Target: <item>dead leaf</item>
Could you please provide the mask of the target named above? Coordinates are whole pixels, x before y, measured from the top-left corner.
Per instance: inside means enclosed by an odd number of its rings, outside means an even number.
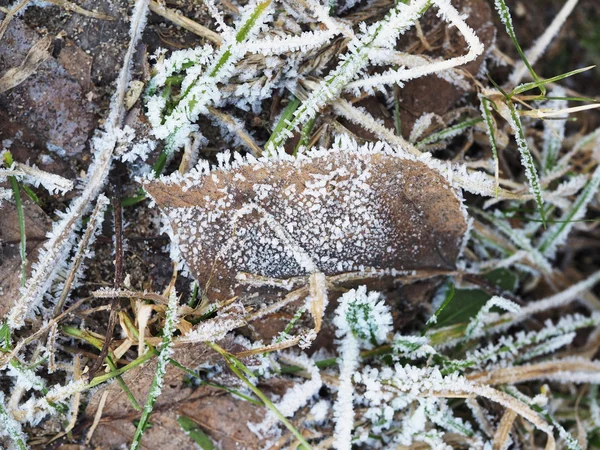
[[[0,209],[0,318],[5,316],[14,302],[19,296],[21,267],[20,244],[20,237],[16,207],[12,202],[4,201]],[[37,260],[37,253],[45,241],[47,232],[51,230],[51,221],[43,211],[32,201],[24,200],[24,209],[28,267],[28,274],[31,270],[31,264]]]
[[[38,66],[37,70],[18,86],[0,95],[0,109],[4,110],[11,122],[16,122],[19,126],[19,131],[26,134],[30,131],[35,137],[35,143],[44,149],[49,149],[60,156],[80,154],[86,147],[89,136],[96,125],[96,121],[83,92],[77,82],[73,80],[69,74],[54,58],[50,57]],[[0,45],[0,73],[20,64],[33,44],[39,40],[39,36],[20,19],[14,17]],[[11,136],[3,136],[3,139],[15,140],[18,134]]]
[[[268,160],[241,163],[234,168],[221,168],[204,175],[193,173],[175,181],[147,181],[145,188],[165,214],[173,229],[173,238],[191,272],[205,288],[205,292],[210,300],[251,295],[252,289],[236,276],[241,272],[280,279],[309,275],[306,258],[327,275],[368,270],[410,271],[420,269],[453,270],[466,229],[466,221],[461,209],[461,202],[441,175],[423,163],[381,151],[343,150],[321,151],[298,159]],[[272,286],[271,291],[286,291]]]

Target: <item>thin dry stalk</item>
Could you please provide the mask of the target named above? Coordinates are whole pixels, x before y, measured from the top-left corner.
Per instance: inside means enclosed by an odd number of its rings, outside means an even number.
[[[515,420],[518,416],[516,412],[510,409],[506,409],[503,415],[497,430],[494,436],[493,446],[493,450],[503,450],[507,448],[509,444],[510,434],[513,425]]]
[[[190,19],[182,15],[175,10],[165,7],[155,0],[151,0],[149,6],[152,12],[189,31],[201,37],[208,39],[213,42],[218,46],[222,45],[223,39],[220,35]]]
[[[38,41],[31,47],[22,63],[19,66],[8,69],[0,79],[0,94],[12,89],[20,84],[33,74],[42,63],[52,56],[51,51],[53,37],[49,35]]]
[[[110,391],[105,389],[101,396],[93,421],[92,425],[91,425],[87,434],[85,440],[86,445],[89,445],[96,429],[100,422],[105,405]]]
[[[535,380],[544,379],[562,382],[586,382],[586,380],[596,379],[600,379],[600,363],[589,361],[582,359],[572,359],[570,360],[560,360],[550,361],[527,365],[498,369],[471,374],[466,377],[473,381],[484,382],[488,385],[513,384]]]
[[[246,131],[243,127],[242,127],[229,115],[211,106],[207,106],[208,111],[213,115],[220,121],[229,129],[235,132],[236,134],[247,147],[252,151],[253,155],[258,156],[258,157],[262,156],[262,150],[250,135]]]

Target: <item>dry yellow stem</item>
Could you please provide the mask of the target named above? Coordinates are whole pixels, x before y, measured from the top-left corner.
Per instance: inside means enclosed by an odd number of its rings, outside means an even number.
[[[210,40],[220,46],[223,40],[220,35],[190,19],[182,15],[176,11],[165,7],[161,5],[156,0],[151,0],[149,6],[150,10],[156,14],[185,29],[197,35]]]
[[[48,35],[35,43],[30,49],[24,60],[18,67],[14,67],[5,72],[3,76],[0,79],[0,93],[3,93],[19,85],[32,75],[42,63],[51,57],[50,48],[52,44],[53,37]]]
[[[498,369],[491,371],[481,372],[468,375],[467,378],[472,381],[483,382],[489,385],[508,384],[512,384],[551,377],[562,372],[578,372],[598,374],[600,370],[600,365],[591,361],[579,360],[558,360],[507,368]]]
[[[517,413],[510,409],[506,409],[501,420],[497,430],[494,436],[493,446],[493,450],[502,450],[506,448],[508,443],[509,438],[509,434],[514,422],[517,417]]]

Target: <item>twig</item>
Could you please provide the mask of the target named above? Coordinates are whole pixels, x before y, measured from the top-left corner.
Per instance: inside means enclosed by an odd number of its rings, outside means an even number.
[[[114,286],[115,290],[120,290],[123,280],[123,262],[124,258],[123,239],[123,218],[121,200],[121,192],[120,179],[118,176],[115,188],[115,194],[112,201],[114,214],[115,248],[115,273]],[[106,336],[100,354],[90,369],[88,375],[88,380],[92,380],[95,374],[102,366],[108,354],[114,331],[118,318],[119,301],[120,297],[114,295],[111,301],[109,321],[107,327]]]
[[[197,35],[210,40],[217,45],[221,45],[224,39],[217,33],[180,14],[176,11],[160,5],[156,0],[151,0],[149,6],[150,10],[154,13],[189,31]]]

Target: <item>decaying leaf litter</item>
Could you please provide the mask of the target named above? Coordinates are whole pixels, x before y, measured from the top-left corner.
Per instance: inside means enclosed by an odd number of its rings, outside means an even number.
[[[338,4],[331,8],[316,3],[207,3],[194,7],[138,1],[128,13],[132,28],[127,38],[123,19],[126,5],[107,3],[104,11],[59,1],[45,6],[23,1],[8,6],[0,31],[6,34],[20,26],[30,38],[2,72],[11,88],[3,95],[3,203],[17,219],[3,245],[13,270],[6,319],[2,328],[2,434],[7,446],[163,446],[244,448],[331,447],[534,448],[595,448],[597,423],[597,300],[592,291],[600,277],[593,262],[583,267],[571,242],[594,243],[599,171],[594,112],[578,113],[579,121],[549,120],[596,106],[569,83],[590,73],[538,73],[526,64],[536,62],[570,13],[586,6],[570,0],[559,7],[522,64],[518,62],[519,42],[511,20],[523,13],[496,0],[495,11],[482,1]],[[103,118],[92,142],[75,148],[51,127],[65,125],[60,110],[72,115],[72,106],[30,108],[29,122],[19,120],[18,102],[32,102],[48,82],[74,86],[69,94],[91,114]],[[130,43],[111,72],[116,86],[97,77],[101,57],[93,52],[91,69],[84,49],[107,28]],[[34,71],[26,58],[37,36],[26,28],[50,11],[54,50]],[[30,244],[41,242],[27,218],[34,217],[32,197],[55,224],[40,253]],[[167,214],[163,224],[178,275],[161,249],[156,205]],[[125,225],[125,250],[110,236]],[[89,375],[100,354],[106,355],[106,368]],[[102,25],[81,36],[81,22]],[[65,49],[83,64],[68,64]],[[92,133],[95,123],[87,121],[82,136]],[[174,29],[170,20],[199,37]],[[126,223],[117,211],[123,203]],[[50,125],[36,131],[41,119]]]

